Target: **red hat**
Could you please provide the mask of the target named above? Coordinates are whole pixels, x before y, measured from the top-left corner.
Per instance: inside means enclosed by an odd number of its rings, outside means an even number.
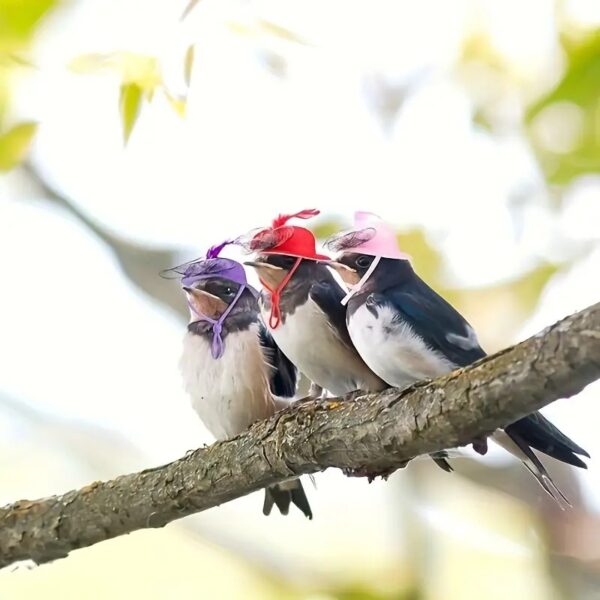
[[[312,209],[307,209],[297,213],[288,215],[280,215],[273,220],[271,227],[263,229],[253,236],[249,245],[251,250],[266,254],[279,254],[314,260],[330,260],[329,256],[316,253],[316,240],[314,234],[304,227],[286,225],[287,221],[294,218],[308,219],[319,214],[320,210]]]

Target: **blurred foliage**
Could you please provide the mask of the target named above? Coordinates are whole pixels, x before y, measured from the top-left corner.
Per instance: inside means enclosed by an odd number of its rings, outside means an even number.
[[[405,591],[396,591],[385,593],[380,593],[362,586],[344,588],[336,591],[332,591],[324,595],[324,598],[331,598],[331,600],[421,600],[424,596],[418,589],[412,588]]]
[[[30,122],[23,122],[14,126],[3,133],[0,134],[0,172],[5,172],[10,170],[22,162],[25,158],[33,137],[37,128],[37,124]]]
[[[555,106],[579,110],[578,120],[570,125],[576,130],[571,133],[572,139],[565,148],[556,149],[546,146],[536,135],[532,136],[534,145],[550,183],[565,184],[580,175],[600,172],[600,30],[580,39],[564,38],[563,45],[567,62],[565,73],[556,87],[527,110],[526,120],[531,129],[549,108]],[[570,115],[565,110],[555,113],[556,119],[566,119]]]
[[[168,101],[177,114],[182,117],[185,113],[186,99],[174,95],[168,88],[163,79],[161,67],[157,58],[130,52],[116,52],[107,54],[93,53],[82,55],[71,61],[70,67],[74,72],[82,74],[116,74],[120,79],[119,111],[121,118],[124,140],[126,144],[141,111],[144,102],[151,102],[157,90],[161,90]],[[190,81],[193,62],[193,53],[188,49],[184,60],[186,76],[186,81]]]
[[[413,265],[416,271],[437,285],[441,285],[443,272],[443,259],[441,254],[427,238],[426,233],[422,228],[415,228],[414,229],[406,230],[397,235],[400,247],[412,257]]]
[[[564,64],[564,71],[555,85],[541,96],[534,99],[529,106],[524,102],[522,117],[517,117],[518,123],[510,124],[524,129],[540,162],[548,183],[564,187],[580,175],[600,172],[600,30],[596,29],[583,34],[564,34],[560,41]],[[509,60],[494,48],[485,32],[477,30],[465,40],[459,62],[459,71],[468,78],[465,82],[471,93],[474,106],[473,122],[493,134],[496,129],[502,129],[502,118],[497,112],[517,97],[523,102],[528,95],[527,88],[531,82],[511,64]],[[462,71],[466,64],[475,67],[476,81],[469,82],[467,71]]]
[[[312,232],[313,232],[316,238],[322,242],[325,242],[328,238],[337,233],[344,227],[337,218],[333,219],[329,219],[323,220],[317,223],[311,227]]]
[[[185,114],[187,98],[174,94],[164,82],[158,58],[131,52],[116,52],[107,54],[91,53],[74,58],[70,66],[74,72],[83,74],[116,73],[120,79],[119,111],[121,118],[124,141],[127,143],[143,107],[144,102],[151,102],[157,90],[161,90],[175,112],[182,118]],[[236,34],[252,38],[265,37],[273,37],[298,44],[307,45],[305,40],[293,32],[264,18],[248,21],[229,21],[228,26]],[[185,52],[183,59],[184,80],[188,89],[191,81],[195,53],[194,45],[190,45]],[[281,75],[285,70],[285,63],[277,63],[278,55],[267,49],[263,49],[263,57],[272,72]],[[198,0],[191,0],[181,18],[186,17],[196,4]]]
[[[37,128],[36,123],[26,122],[5,126],[5,119],[10,100],[11,85],[15,70],[25,67],[31,68],[32,65],[28,57],[28,52],[33,36],[45,16],[58,5],[58,0],[0,0],[0,172],[5,172],[19,165],[25,158]]]
[[[188,87],[190,86],[192,74],[193,66],[195,58],[195,45],[190,45],[187,50],[185,55],[184,62],[184,78],[185,82]]]
[[[131,52],[116,52],[106,54],[92,53],[79,56],[71,62],[70,67],[74,72],[81,73],[116,72],[124,85],[132,84],[138,86],[144,93],[146,99],[151,100],[155,91],[162,84],[162,75],[158,61],[155,57],[151,57]]]
[[[29,43],[42,18],[52,9],[57,6],[59,0],[0,0],[0,54],[9,53],[14,53],[27,49]]]

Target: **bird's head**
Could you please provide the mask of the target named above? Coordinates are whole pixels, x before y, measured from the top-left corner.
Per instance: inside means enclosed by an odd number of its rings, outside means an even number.
[[[212,319],[216,320],[222,315],[239,292],[240,284],[220,277],[213,277],[200,280],[188,286],[184,286],[183,289],[187,296],[192,312],[191,320],[196,321],[199,315],[203,315]],[[244,296],[247,294],[244,292],[228,314],[228,318],[234,316],[236,313],[245,309]],[[252,296],[248,291],[248,296]]]
[[[244,264],[255,269],[260,280],[272,289],[278,288],[297,262],[297,257],[281,254],[263,253],[265,254],[258,254],[254,260],[244,262]]]
[[[366,254],[348,252],[340,255],[336,260],[322,262],[335,270],[349,287],[356,285],[365,274],[376,257]]]

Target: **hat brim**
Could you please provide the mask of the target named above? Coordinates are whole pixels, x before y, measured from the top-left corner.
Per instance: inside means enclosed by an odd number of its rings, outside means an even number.
[[[369,256],[380,256],[381,258],[385,258],[397,260],[407,260],[411,261],[412,257],[408,254],[401,251],[382,251],[365,248],[357,247],[344,249],[339,255],[348,254],[361,254]]]
[[[259,251],[259,254],[275,254],[295,257],[298,258],[302,258],[308,260],[313,260],[317,261],[322,260],[331,260],[331,257],[329,256],[316,253],[310,256],[305,254],[296,253],[289,251],[282,251],[275,249],[269,249],[265,250]]]

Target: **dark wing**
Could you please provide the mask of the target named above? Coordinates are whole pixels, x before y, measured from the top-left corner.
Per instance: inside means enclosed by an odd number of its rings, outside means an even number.
[[[398,313],[430,347],[440,352],[458,366],[465,366],[485,356],[485,353],[476,342],[472,329],[465,319],[449,304],[418,277],[408,283],[393,290],[388,290],[385,295],[374,295],[373,302],[378,303],[390,302]],[[564,434],[540,413],[536,412],[521,419],[505,428],[506,433],[523,449],[529,446],[558,460],[579,467],[586,468],[585,463],[575,455],[590,457],[588,453]]]
[[[386,304],[391,306],[398,315],[398,319],[409,324],[416,334],[420,336],[430,348],[439,352],[457,366],[466,366],[486,355],[476,339],[475,332],[465,319],[447,302],[416,275],[409,282],[385,291],[385,295],[373,294],[367,301],[367,307],[371,304]]]
[[[259,339],[266,362],[271,366],[271,374],[269,385],[272,394],[284,398],[290,398],[294,396],[296,392],[298,377],[297,369],[294,365],[283,353],[277,345],[275,341],[261,321],[259,331]]]
[[[347,329],[346,318],[346,307],[340,303],[346,294],[329,273],[329,278],[324,278],[314,283],[311,287],[309,294],[310,298],[314,301],[325,314],[330,324],[335,331],[342,342],[349,347],[354,348]]]

